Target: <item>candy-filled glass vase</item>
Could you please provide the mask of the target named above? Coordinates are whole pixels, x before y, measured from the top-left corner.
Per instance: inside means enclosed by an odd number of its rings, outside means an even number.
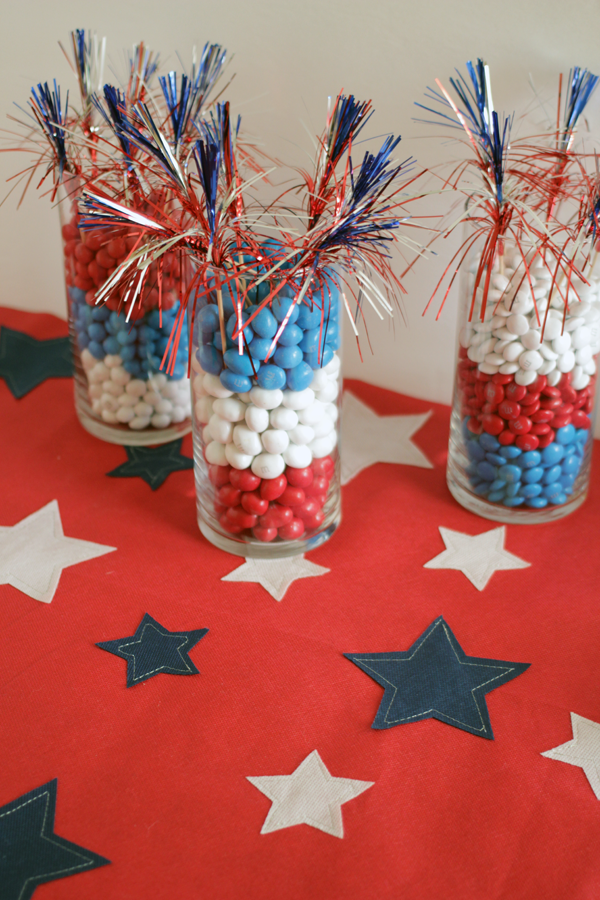
[[[589,483],[593,438],[594,403],[600,342],[600,275],[593,275],[593,265],[583,268],[585,280],[565,273],[555,279],[556,261],[547,260],[533,249],[525,250],[525,258],[507,241],[493,261],[486,306],[482,300],[487,269],[473,295],[481,255],[474,249],[465,261],[461,272],[458,353],[450,436],[447,479],[451,494],[466,508],[486,518],[509,523],[537,523],[555,520],[572,512],[585,500]]]
[[[333,534],[341,519],[339,439],[341,389],[340,330],[340,289],[334,273],[325,273],[326,284],[308,290],[299,303],[300,286],[285,284],[263,308],[259,307],[273,292],[273,282],[221,289],[227,347],[223,353],[217,289],[208,290],[197,302],[192,333],[192,363],[193,427],[198,523],[203,536],[223,550],[246,557],[273,558],[298,555],[323,543]],[[238,324],[240,308],[243,326],[240,333]]]
[[[165,258],[160,289],[153,271],[127,322],[122,293],[116,291],[103,303],[96,305],[96,295],[118,265],[126,259],[136,242],[136,238],[119,234],[117,229],[82,230],[77,206],[78,186],[75,179],[71,179],[63,190],[59,207],[64,252],[68,318],[74,364],[74,387],[76,412],[83,427],[97,437],[109,442],[127,445],[150,445],[171,441],[191,430],[191,402],[189,380],[187,376],[188,338],[185,328],[173,369],[167,372],[161,364],[186,282],[185,263],[174,256]]]

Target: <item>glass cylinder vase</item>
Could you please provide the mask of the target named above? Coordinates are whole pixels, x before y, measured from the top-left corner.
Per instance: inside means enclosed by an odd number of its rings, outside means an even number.
[[[241,290],[239,297],[224,285],[220,293],[226,325],[226,349],[223,354],[217,289],[207,292],[198,302],[192,332],[193,406],[193,428],[198,524],[203,535],[219,548],[244,557],[273,558],[298,555],[323,543],[333,534],[341,519],[339,438],[341,393],[340,324],[339,317],[341,294],[334,276],[329,274],[326,286],[308,291],[300,303],[296,302],[299,291],[286,284],[260,312],[257,307],[273,290],[272,282]],[[240,354],[239,311],[242,307],[242,350]]]
[[[573,512],[585,499],[588,490],[593,440],[594,403],[600,340],[600,278],[584,268],[585,281],[565,273],[555,279],[556,265],[531,249],[525,251],[525,262],[516,247],[505,241],[502,257],[497,252],[490,275],[487,303],[483,301],[487,270],[483,270],[477,291],[475,285],[481,255],[475,248],[465,260],[460,282],[460,325],[447,474],[448,488],[461,505],[485,518],[508,523],[537,523],[555,520]]]
[[[159,286],[153,270],[128,322],[121,293],[116,292],[104,303],[96,306],[96,293],[130,252],[138,238],[119,234],[118,229],[80,230],[77,204],[78,186],[74,177],[64,187],[59,206],[64,255],[68,318],[74,364],[75,407],[80,422],[88,432],[108,442],[127,445],[148,445],[164,443],[182,436],[191,430],[191,402],[189,380],[187,376],[188,346],[187,327],[183,332],[174,368],[169,374],[161,370],[161,363],[185,286],[185,279],[180,260],[174,256],[165,258],[159,305]]]

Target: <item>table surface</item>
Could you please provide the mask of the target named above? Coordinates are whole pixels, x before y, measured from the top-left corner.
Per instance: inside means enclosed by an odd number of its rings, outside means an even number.
[[[141,478],[106,478],[126,458],[124,448],[93,439],[77,423],[69,379],[49,379],[18,401],[0,380],[0,526],[11,526],[56,498],[65,535],[116,547],[117,551],[65,569],[51,604],[40,603],[9,585],[0,586],[0,721],[3,749],[0,770],[0,806],[57,777],[56,833],[109,859],[112,864],[39,886],[35,900],[175,898],[289,900],[350,898],[530,898],[586,900],[600,896],[600,806],[582,769],[539,755],[571,739],[570,711],[600,722],[599,660],[600,608],[599,598],[600,462],[597,457],[588,501],[566,520],[544,525],[506,527],[506,549],[532,564],[527,568],[496,572],[481,592],[459,571],[423,567],[444,549],[439,526],[475,536],[497,526],[458,507],[444,484],[449,409],[354,381],[345,385],[381,416],[434,412],[414,438],[434,468],[381,464],[365,469],[343,488],[343,523],[332,539],[306,557],[331,572],[295,581],[279,603],[259,584],[221,581],[243,561],[208,545],[197,529],[192,471],[174,472],[154,493]],[[525,673],[486,696],[495,740],[479,737],[432,718],[380,731],[371,728],[383,690],[342,654],[406,650],[442,614],[467,655],[531,663]],[[260,834],[271,804],[247,776],[289,775],[316,749],[332,776],[375,783],[343,807],[343,840],[305,824]],[[163,674],[127,689],[124,662],[94,644],[133,634],[146,612],[171,631],[210,629],[189,655],[202,674],[187,678]],[[51,317],[1,309],[0,323],[44,339],[65,334],[65,323]],[[182,452],[192,455],[189,435]]]

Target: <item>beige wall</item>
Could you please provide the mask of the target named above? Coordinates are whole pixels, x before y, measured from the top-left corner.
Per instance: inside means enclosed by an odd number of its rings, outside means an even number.
[[[13,101],[25,104],[31,85],[55,77],[64,85],[74,86],[57,41],[66,41],[69,31],[77,27],[92,28],[109,38],[109,58],[122,70],[124,49],[142,38],[179,69],[175,51],[189,61],[193,43],[220,42],[236,55],[230,70],[238,72],[228,96],[244,117],[246,129],[261,137],[267,150],[294,165],[303,165],[311,144],[302,122],[315,134],[323,128],[327,97],[343,89],[363,99],[372,98],[376,111],[371,134],[402,133],[402,153],[430,166],[451,155],[453,149],[430,135],[437,130],[413,122],[414,104],[437,76],[444,81],[468,59],[483,56],[491,66],[495,106],[506,113],[532,100],[527,80],[531,71],[537,87],[553,98],[559,72],[578,64],[600,72],[600,3],[590,0],[567,4],[562,0],[421,0],[401,3],[394,0],[201,0],[105,0],[93,3],[88,0],[4,0],[0,41],[0,113],[10,113]],[[410,294],[403,302],[406,324],[399,317],[393,326],[372,324],[371,333],[375,354],[363,343],[365,362],[361,364],[348,333],[344,373],[403,392],[444,402],[450,401],[454,347],[454,297],[449,301],[440,321],[420,316],[451,250],[444,244],[439,260],[422,265],[406,284]],[[57,213],[32,190],[18,212],[13,194],[0,209],[0,304],[65,315]],[[0,155],[0,177],[3,181],[23,164],[16,153]],[[600,135],[600,91],[591,104],[590,117]]]

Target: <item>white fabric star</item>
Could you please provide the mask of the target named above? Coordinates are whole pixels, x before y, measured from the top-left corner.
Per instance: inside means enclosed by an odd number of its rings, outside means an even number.
[[[0,584],[9,584],[36,600],[46,603],[52,602],[63,568],[112,552],[116,548],[64,536],[58,503],[55,499],[12,527],[0,526]]]
[[[600,724],[571,712],[571,720],[573,735],[573,739],[541,754],[543,756],[582,768],[598,800],[600,800]]]
[[[344,391],[342,425],[343,433],[341,462],[342,484],[346,484],[361,471],[377,462],[394,463],[429,468],[434,468],[425,455],[410,439],[421,428],[431,415],[431,411],[420,415],[379,416],[350,392]]]
[[[318,576],[328,573],[329,569],[306,560],[303,554],[299,556],[267,560],[246,558],[245,563],[222,578],[221,581],[253,582],[261,584],[271,595],[276,601],[281,601],[291,584],[298,579]]]
[[[427,568],[461,570],[479,591],[483,590],[495,571],[525,568],[532,565],[504,549],[506,527],[502,526],[480,534],[472,536],[441,527],[439,529],[447,549],[423,565]]]
[[[344,835],[341,805],[358,796],[372,786],[374,782],[332,777],[317,750],[313,750],[291,775],[254,777],[248,777],[249,781],[273,802],[260,833],[267,833],[300,824],[306,824],[340,838]]]

